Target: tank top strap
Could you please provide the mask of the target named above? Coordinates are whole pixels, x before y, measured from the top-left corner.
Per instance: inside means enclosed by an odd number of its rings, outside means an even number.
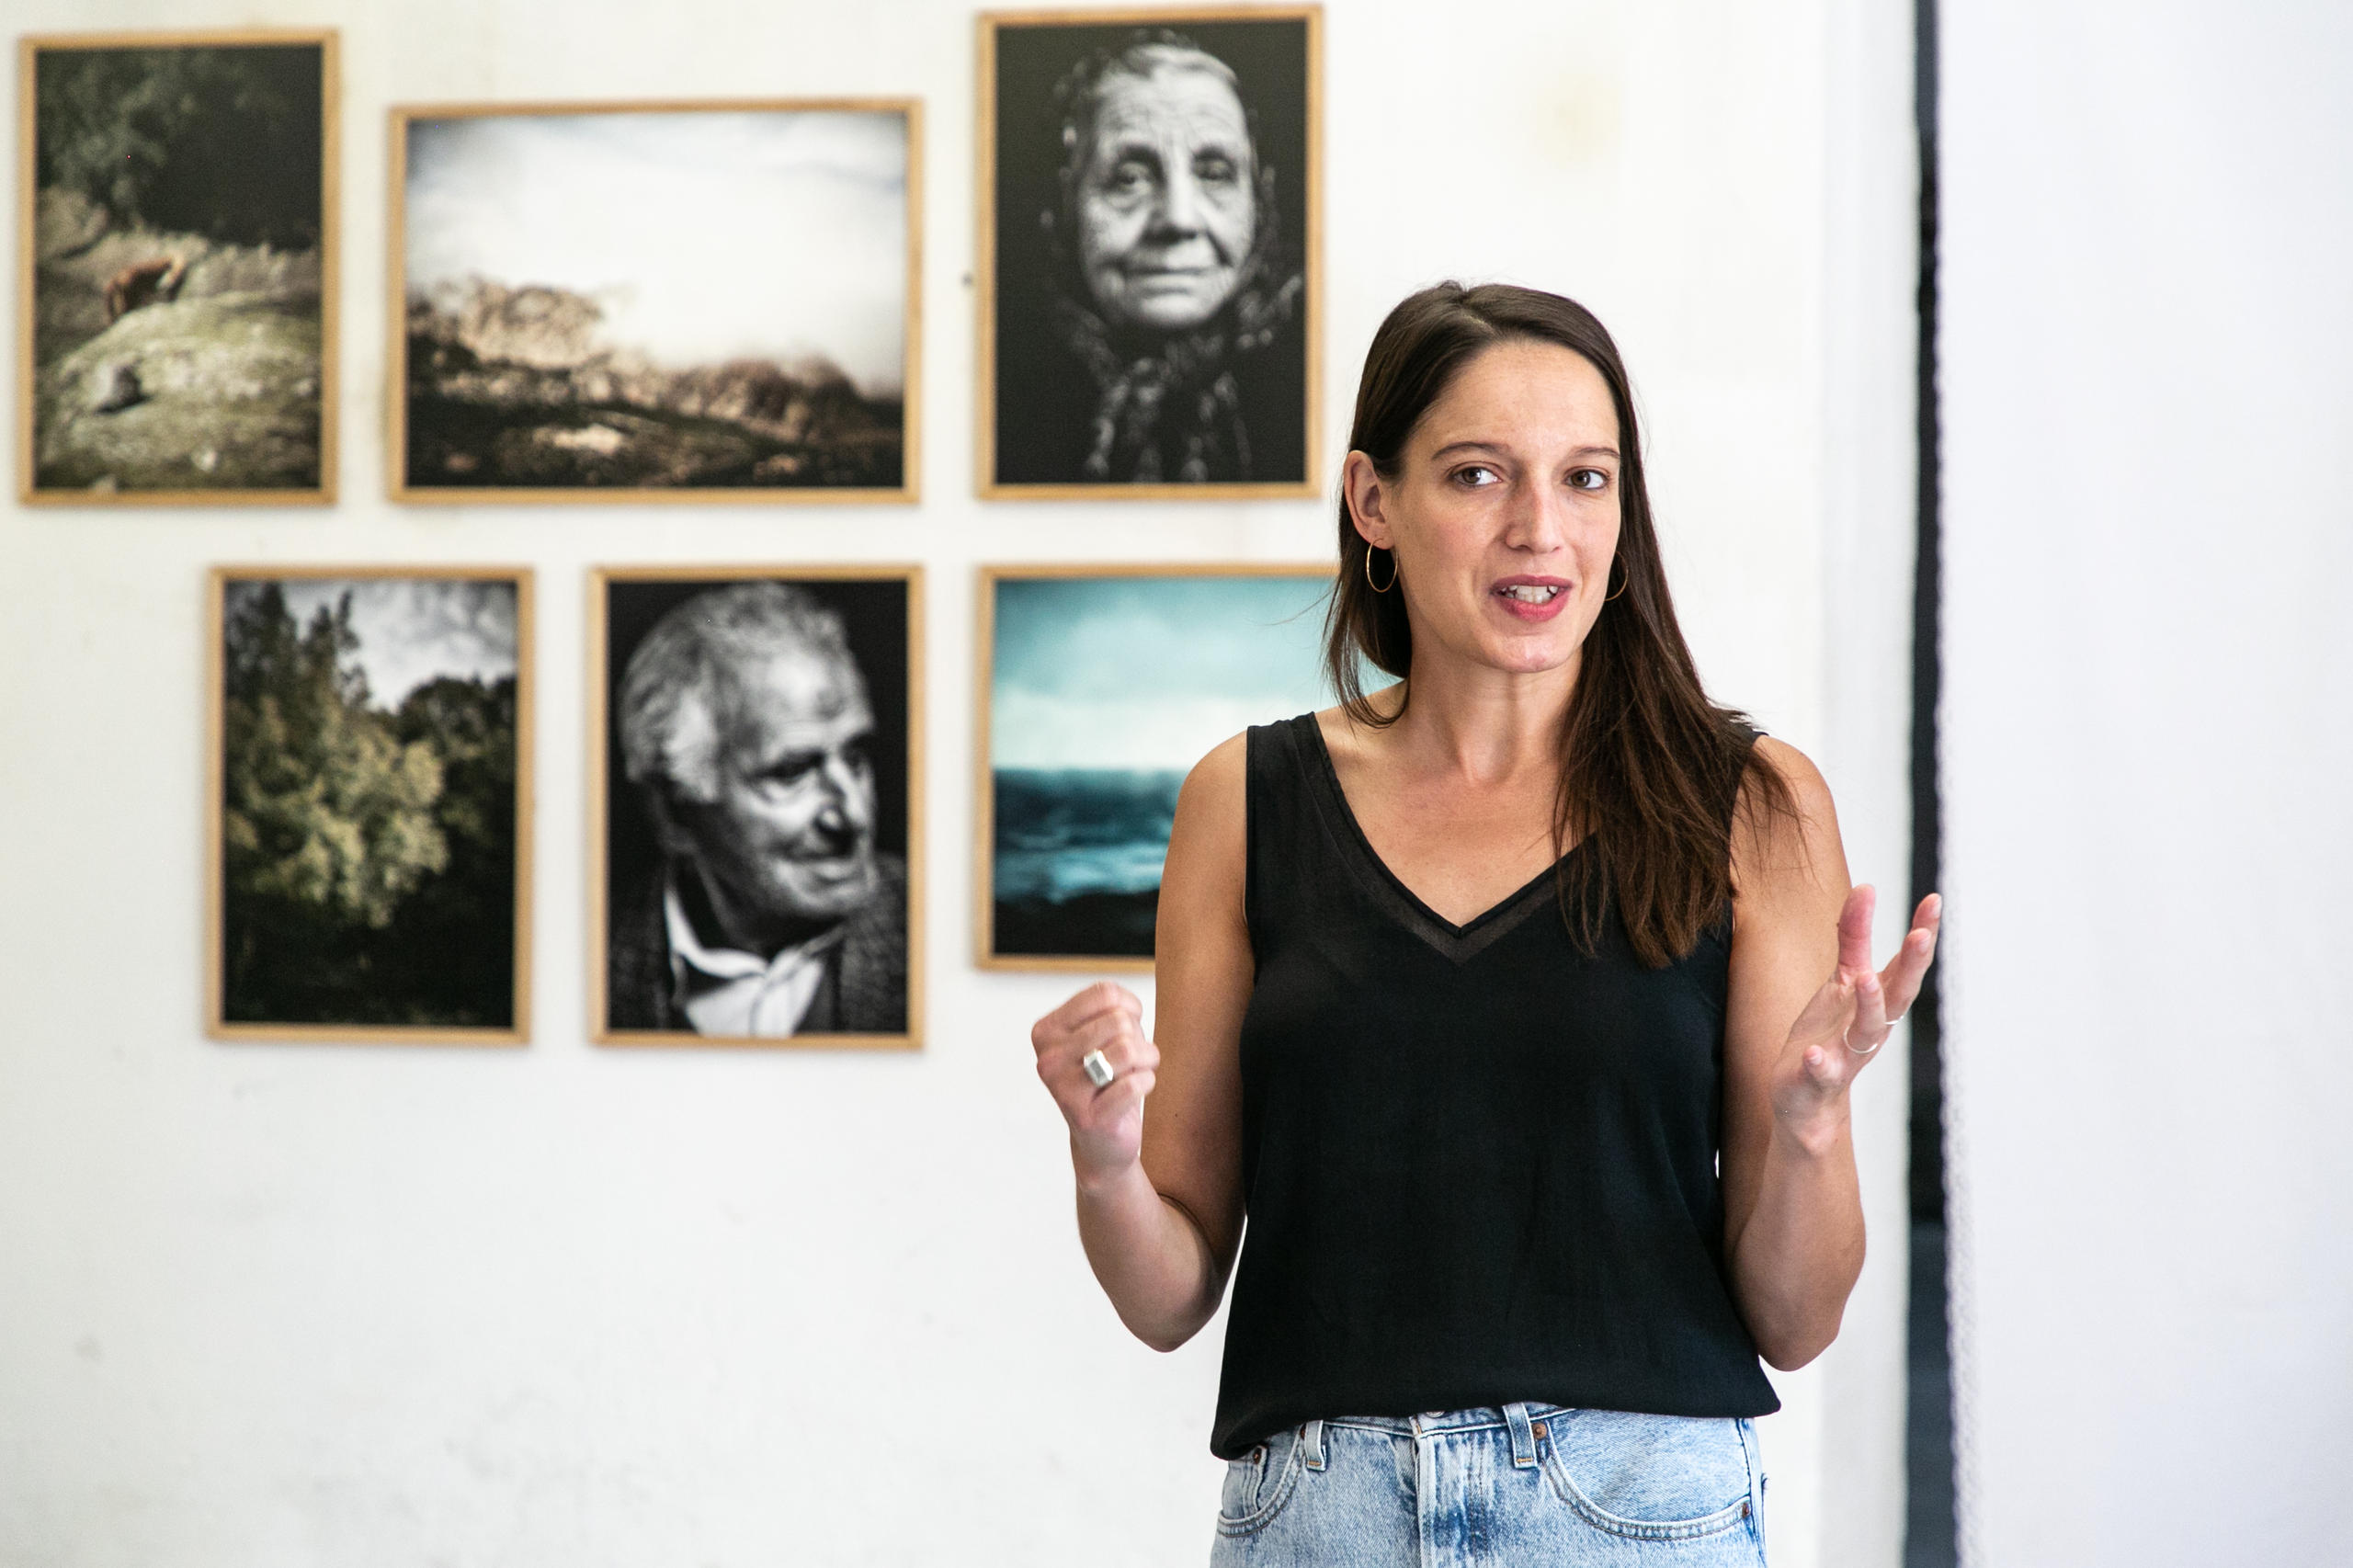
[[[1248,728],[1246,742],[1246,856],[1245,913],[1255,954],[1262,955],[1267,942],[1279,939],[1304,891],[1322,887],[1329,873],[1317,858],[1324,853],[1325,835],[1310,787],[1317,737],[1306,732],[1317,722],[1312,712],[1274,723]]]

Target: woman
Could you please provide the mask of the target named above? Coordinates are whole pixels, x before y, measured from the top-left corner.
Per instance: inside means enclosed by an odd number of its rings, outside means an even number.
[[[1274,171],[1262,158],[1237,77],[1224,62],[1168,29],[1140,29],[1120,45],[1087,56],[1057,85],[1061,154],[1054,205],[1039,215],[1052,263],[1039,275],[1044,331],[1008,334],[1000,346],[997,476],[999,483],[1189,483],[1303,478],[1303,358],[1294,327],[1305,285],[1279,225]]]
[[[1241,1246],[1212,1448],[1229,1461],[1217,1562],[1759,1563],[1761,1482],[1749,1419],[1778,1407],[1756,1357],[1786,1370],[1810,1362],[1834,1337],[1865,1245],[1848,1126],[1848,1088],[1915,994],[1935,942],[1933,896],[1883,972],[1870,967],[1870,890],[1849,888],[1828,791],[1807,759],[1706,700],[1674,616],[1650,517],[1627,378],[1607,331],[1571,301],[1517,288],[1442,286],[1406,299],[1381,326],[1368,356],[1342,486],[1341,562],[1325,652],[1343,705],[1229,740],[1197,767],[1181,792],[1160,902],[1158,1040],[1144,1036],[1136,998],[1108,984],[1079,994],[1034,1028],[1039,1071],[1069,1119],[1083,1244],[1121,1319],[1149,1345],[1173,1348],[1211,1317]],[[1358,656],[1403,679],[1371,697],[1357,683]]]

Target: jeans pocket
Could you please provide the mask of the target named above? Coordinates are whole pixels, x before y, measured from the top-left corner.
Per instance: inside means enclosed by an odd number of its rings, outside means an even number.
[[[1538,1445],[1542,1467],[1562,1501],[1598,1529],[1627,1538],[1665,1540],[1699,1538],[1737,1528],[1753,1515],[1748,1452],[1736,1420],[1579,1409],[1534,1412],[1544,1429]]]
[[[1279,1515],[1297,1487],[1303,1464],[1296,1429],[1274,1435],[1245,1455],[1230,1461],[1222,1494],[1218,1527],[1221,1536],[1245,1536],[1260,1530]]]

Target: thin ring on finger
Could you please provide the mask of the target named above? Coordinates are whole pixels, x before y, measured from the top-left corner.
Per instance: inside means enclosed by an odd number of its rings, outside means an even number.
[[[1888,1037],[1883,1036],[1880,1040],[1867,1047],[1857,1047],[1849,1041],[1841,1040],[1846,1050],[1854,1055],[1865,1057],[1874,1054],[1885,1045]]]

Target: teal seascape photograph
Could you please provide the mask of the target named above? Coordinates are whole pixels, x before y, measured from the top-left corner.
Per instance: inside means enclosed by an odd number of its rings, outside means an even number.
[[[1158,891],[1179,788],[1190,768],[1211,749],[1243,730],[1333,704],[1320,665],[1329,569],[1219,565],[1211,567],[989,568],[982,578],[984,724],[979,963],[998,968],[1149,968],[1153,955]]]

